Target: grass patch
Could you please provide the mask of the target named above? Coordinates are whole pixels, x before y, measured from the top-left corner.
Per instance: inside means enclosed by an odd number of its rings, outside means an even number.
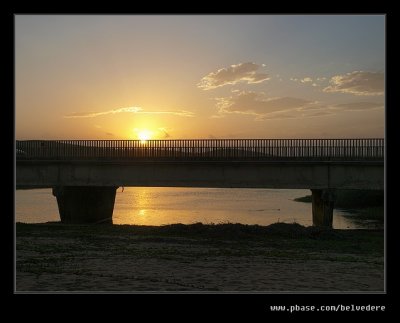
[[[208,224],[196,223],[187,225],[175,224],[160,226],[114,225],[67,225],[59,223],[43,224],[28,224],[16,223],[17,249],[24,250],[29,249],[41,253],[45,252],[54,254],[59,253],[68,253],[69,251],[114,250],[122,246],[133,246],[143,243],[150,243],[160,246],[164,245],[166,250],[168,245],[194,245],[216,246],[220,248],[231,247],[232,245],[249,248],[255,244],[271,248],[284,249],[299,249],[329,250],[335,252],[351,252],[353,247],[358,252],[380,252],[383,247],[383,230],[341,230],[318,227],[305,227],[299,224],[276,223],[268,226],[237,224],[230,223],[218,224]]]

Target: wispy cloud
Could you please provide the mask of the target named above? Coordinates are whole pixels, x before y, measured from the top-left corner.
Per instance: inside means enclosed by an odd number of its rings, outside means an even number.
[[[126,112],[133,113],[138,113],[142,111],[143,109],[139,107],[125,107],[127,108],[122,108],[105,111],[99,112],[92,111],[88,112],[77,112],[64,116],[64,118],[91,118],[109,114],[128,113]]]
[[[141,111],[136,113],[147,114],[159,114],[172,115],[184,117],[194,117],[195,114],[192,112],[190,111],[181,110],[177,111]]]
[[[349,93],[355,95],[363,96],[384,95],[384,73],[375,72],[355,71],[343,75],[339,75],[333,76],[330,80],[330,85],[323,89],[324,92],[334,92]]]
[[[303,107],[285,110],[264,114],[257,115],[256,120],[283,119],[299,119],[306,118],[323,117],[335,115],[351,111],[355,112],[359,112],[383,108],[384,105],[381,103],[369,102],[356,102],[340,104],[323,104],[319,102],[314,102],[304,106]]]
[[[382,103],[372,102],[357,102],[338,104],[329,104],[292,97],[285,97],[269,98],[263,93],[249,92],[243,91],[236,95],[223,98],[217,98],[217,104],[218,114],[211,117],[213,118],[222,117],[228,114],[242,114],[253,115],[257,121],[275,119],[296,119],[328,116],[348,111],[362,111],[384,107]]]
[[[312,102],[310,101],[299,98],[287,97],[267,98],[264,93],[259,93],[251,91],[242,91],[238,95],[224,98],[217,98],[217,107],[220,113],[236,113],[260,115],[266,114],[279,111],[287,110],[295,108],[300,108]]]
[[[217,98],[218,115],[212,117],[222,116],[229,114],[241,114],[254,115],[256,120],[261,120],[275,118],[291,118],[297,116],[293,116],[293,112],[314,104],[312,101],[291,97],[282,97],[268,98],[264,93],[260,93],[249,91],[244,91],[234,96],[222,98]]]
[[[293,77],[289,79],[294,82],[300,83],[303,85],[310,85],[313,87],[317,87],[322,86],[322,84],[320,84],[327,80],[326,79],[325,77],[319,77],[315,78],[307,77],[299,78]]]
[[[301,109],[299,108],[275,112],[263,115],[257,116],[256,120],[260,121],[264,120],[279,119],[298,119],[318,117],[323,117],[332,115],[336,114],[332,108],[323,106],[316,107],[309,107]]]
[[[236,84],[240,82],[247,82],[247,84],[258,83],[265,81],[270,79],[268,74],[262,73],[257,73],[257,70],[262,66],[264,68],[265,64],[260,65],[250,62],[242,63],[232,65],[226,68],[222,68],[215,72],[212,72],[202,78],[200,82],[198,83],[198,87],[204,90],[208,90],[227,85],[231,85]]]
[[[314,80],[310,77],[306,77],[304,78],[297,81],[299,81],[304,84],[311,84],[311,86],[316,87],[320,86],[316,83],[321,81],[320,80],[319,78],[318,78]]]
[[[302,79],[299,81],[302,83],[314,82],[313,81],[311,77],[306,77]]]
[[[374,102],[354,102],[352,103],[338,104],[333,106],[334,108],[344,110],[352,111],[367,110],[383,108],[384,107],[384,103]]]
[[[77,112],[64,116],[64,118],[92,118],[105,115],[124,113],[147,114],[160,114],[173,115],[185,117],[193,117],[195,113],[188,111],[183,110],[173,111],[147,111],[140,107],[127,107],[105,111],[95,112],[96,111],[86,112]]]

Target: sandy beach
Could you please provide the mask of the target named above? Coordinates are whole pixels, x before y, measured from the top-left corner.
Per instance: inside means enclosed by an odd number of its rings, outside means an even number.
[[[78,226],[55,224],[18,224],[16,226],[16,292],[138,292],[177,292],[181,291],[206,292],[300,292],[313,291],[318,292],[357,291],[384,292],[384,269],[383,230],[323,230],[282,223],[265,227],[228,224],[211,226],[198,224],[157,227],[131,226]]]

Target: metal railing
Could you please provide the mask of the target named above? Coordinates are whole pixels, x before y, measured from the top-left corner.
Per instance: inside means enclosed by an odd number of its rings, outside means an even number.
[[[24,159],[41,160],[181,160],[303,160],[384,160],[384,139],[378,138],[368,139],[211,139],[189,140],[148,140],[144,141],[136,140],[38,140],[16,141],[16,160]]]

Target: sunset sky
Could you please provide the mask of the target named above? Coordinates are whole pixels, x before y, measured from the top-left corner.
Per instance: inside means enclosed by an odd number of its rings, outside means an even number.
[[[216,138],[329,138],[384,137],[385,117],[385,15],[288,15],[183,15],[15,15],[16,139],[137,139],[143,134],[153,139]]]

